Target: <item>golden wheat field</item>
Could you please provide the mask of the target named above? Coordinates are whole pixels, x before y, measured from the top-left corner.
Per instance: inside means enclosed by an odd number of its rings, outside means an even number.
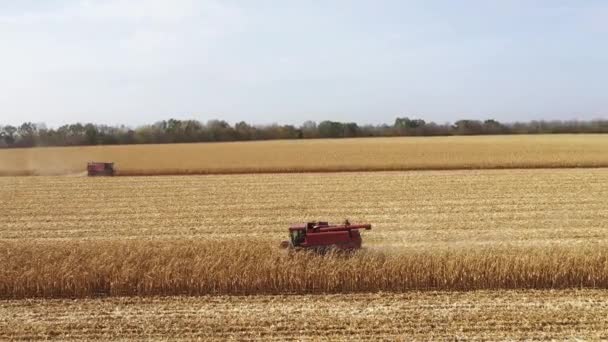
[[[608,135],[576,135],[530,135],[508,136],[437,137],[369,138],[364,139],[308,140],[183,144],[39,148],[0,150],[0,175],[53,175],[78,174],[84,171],[88,161],[115,161],[119,175],[198,174],[221,173],[354,171],[454,169],[548,168],[571,167],[608,167]]]
[[[174,297],[113,298],[109,299],[0,301],[0,339],[31,340],[57,339],[62,340],[175,340],[274,340],[278,341],[301,340],[445,340],[468,339],[499,340],[604,340],[608,338],[608,293],[600,290],[562,290],[558,291],[488,291],[466,292],[425,292],[330,295]]]

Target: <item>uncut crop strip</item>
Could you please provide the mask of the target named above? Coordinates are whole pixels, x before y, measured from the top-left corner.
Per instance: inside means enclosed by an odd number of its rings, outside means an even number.
[[[505,246],[498,248],[387,252],[365,251],[352,255],[332,254],[321,256],[310,253],[297,253],[290,255],[268,243],[257,241],[236,240],[232,241],[138,241],[28,242],[18,241],[0,242],[0,298],[70,298],[104,296],[208,295],[239,294],[288,294],[374,292],[400,292],[416,290],[539,289],[584,288],[608,288],[608,244],[588,244],[577,248],[559,247],[524,248]]]
[[[274,340],[354,340],[437,340],[470,339],[493,340],[608,340],[608,292],[603,290],[571,290],[539,291],[520,291],[424,292],[331,295],[160,297],[148,297],[65,300],[20,300],[0,301],[0,340],[114,340],[120,338],[130,340]]]
[[[110,161],[116,163],[118,175],[159,175],[303,172],[423,170],[546,168],[563,168],[574,167],[585,168],[608,167],[608,135],[531,135],[526,136],[422,137],[279,141],[181,144],[108,146],[39,148],[0,150],[0,175],[78,175],[84,173],[87,161]]]

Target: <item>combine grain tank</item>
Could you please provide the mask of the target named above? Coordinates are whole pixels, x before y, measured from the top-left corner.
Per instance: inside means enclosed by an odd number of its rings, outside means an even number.
[[[327,222],[312,222],[291,226],[289,229],[290,241],[283,241],[280,247],[299,250],[300,249],[309,249],[323,251],[332,248],[340,250],[353,250],[360,249],[362,245],[362,240],[359,229],[371,230],[371,224],[350,224],[347,219],[343,224],[330,224]]]
[[[89,162],[87,165],[87,170],[88,176],[114,176],[115,172],[114,167],[114,163],[102,162]]]

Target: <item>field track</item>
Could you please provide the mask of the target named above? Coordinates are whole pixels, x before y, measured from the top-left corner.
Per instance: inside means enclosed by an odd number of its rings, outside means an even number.
[[[608,135],[522,135],[517,136],[427,137],[296,140],[216,143],[146,145],[36,148],[0,150],[0,175],[83,175],[87,161],[115,161],[119,175],[244,174],[250,173],[368,171],[492,169],[541,168],[589,168],[608,167]]]
[[[598,290],[563,290],[559,291],[486,291],[464,292],[412,292],[404,294],[377,293],[373,294],[296,296],[244,296],[121,298],[74,300],[22,300],[0,301],[0,339],[30,340],[35,339],[88,340],[92,339],[115,340],[119,335],[121,339],[165,340],[169,337],[173,340],[217,340],[236,339],[275,340],[279,341],[308,339],[315,340],[392,340],[448,340],[474,338],[488,340],[608,340],[608,292]]]

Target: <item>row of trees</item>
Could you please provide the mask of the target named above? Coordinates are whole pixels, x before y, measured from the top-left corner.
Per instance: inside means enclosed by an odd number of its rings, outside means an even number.
[[[438,124],[422,120],[398,117],[392,125],[360,125],[350,122],[323,121],[319,123],[308,121],[299,126],[287,125],[251,125],[242,121],[233,125],[221,120],[212,120],[205,123],[194,120],[180,120],[172,119],[132,129],[126,126],[113,126],[77,123],[49,129],[45,125],[27,122],[17,127],[8,125],[0,127],[0,148],[15,147],[135,144],[198,142],[237,141],[281,139],[298,139],[366,137],[411,136],[487,135],[494,134],[541,134],[564,133],[608,133],[608,120],[580,121],[534,121],[522,123],[501,123],[495,120],[460,120],[453,123]]]

